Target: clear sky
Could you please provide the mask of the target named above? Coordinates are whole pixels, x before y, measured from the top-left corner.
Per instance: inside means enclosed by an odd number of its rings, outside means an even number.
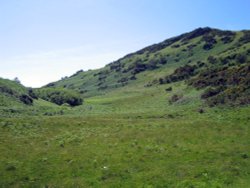
[[[222,29],[235,30],[250,29],[250,0],[0,0],[0,77],[12,79],[17,76],[25,86],[38,87],[72,74],[81,69],[85,70],[99,68],[129,53],[140,49],[146,46],[192,30],[198,27],[203,27],[207,26]]]

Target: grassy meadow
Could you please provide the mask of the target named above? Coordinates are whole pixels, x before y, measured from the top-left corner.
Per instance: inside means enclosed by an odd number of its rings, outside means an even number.
[[[202,104],[198,98],[199,92],[189,88],[184,89],[186,97],[183,101],[174,105],[168,104],[167,99],[169,94],[164,91],[164,86],[146,89],[140,88],[127,88],[104,95],[86,99],[84,105],[70,109],[64,108],[64,114],[50,116],[38,115],[34,116],[24,115],[17,117],[0,118],[0,187],[7,187],[208,187],[248,187],[250,178],[250,162],[249,158],[250,144],[249,116],[250,112],[249,107],[233,108],[228,107],[204,108],[204,113],[197,112]],[[178,88],[183,87],[178,83]]]

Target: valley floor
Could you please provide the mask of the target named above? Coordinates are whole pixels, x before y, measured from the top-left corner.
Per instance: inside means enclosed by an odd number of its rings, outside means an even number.
[[[48,117],[43,116],[8,118],[0,118],[0,187],[210,187],[248,187],[250,183],[250,152],[249,107],[237,109],[213,109],[205,113],[184,114],[186,112],[168,112],[161,115],[153,114],[120,114],[114,115],[110,114],[96,115],[67,115]]]

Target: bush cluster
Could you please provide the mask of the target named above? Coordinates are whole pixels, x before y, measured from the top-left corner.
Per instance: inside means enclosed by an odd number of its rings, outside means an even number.
[[[196,74],[195,69],[196,71],[197,67],[196,65],[186,65],[181,67],[180,67],[175,70],[174,73],[171,74],[163,78],[160,78],[159,81],[160,84],[163,84],[175,82],[187,79]]]
[[[67,103],[68,104],[71,106],[75,106],[80,105],[83,103],[83,100],[80,94],[75,91],[66,89],[58,88],[43,88],[37,90],[37,95],[41,98],[47,101],[60,105]]]
[[[239,39],[239,42],[243,44],[248,43],[250,42],[250,31],[243,31],[244,35]]]
[[[213,35],[204,35],[202,39],[204,42],[205,40],[205,43],[203,47],[204,50],[208,50],[212,49],[217,42]]]
[[[238,104],[242,105],[246,104],[250,104],[250,63],[244,64],[240,66],[215,68],[205,71],[197,76],[197,77],[190,80],[189,84],[199,89],[206,88],[208,87],[201,96],[202,99],[206,99],[210,106],[214,106],[220,104]]]

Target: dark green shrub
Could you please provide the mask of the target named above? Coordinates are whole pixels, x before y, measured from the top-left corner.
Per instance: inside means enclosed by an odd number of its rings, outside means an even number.
[[[216,64],[217,63],[217,59],[213,56],[209,56],[207,59],[207,61],[211,64]]]
[[[129,79],[125,77],[122,78],[117,81],[119,83],[123,83],[128,81]]]
[[[70,78],[78,75],[83,72],[85,71],[82,70],[80,70],[78,71],[69,77]]]
[[[37,96],[45,100],[56,104],[61,105],[65,103],[69,104],[70,106],[74,106],[81,105],[83,101],[82,98],[78,92],[71,90],[60,88],[41,88],[43,89],[38,89],[36,93],[37,93]]]
[[[169,87],[164,90],[167,92],[172,91],[172,87]]]
[[[223,88],[208,88],[201,96],[202,99],[206,99],[216,95],[223,91]]]
[[[159,84],[165,84],[165,82],[163,78],[159,78]]]
[[[100,74],[98,80],[101,81],[105,80],[107,76],[102,74]]]
[[[215,39],[213,34],[205,34],[207,35],[203,35],[202,40],[208,43],[212,43],[213,44],[217,43],[216,39]]]
[[[177,68],[178,69],[175,69],[174,73],[171,74],[163,78],[159,78],[159,84],[163,84],[175,82],[185,80],[197,74],[195,71],[197,68],[197,66],[195,65],[185,65],[185,66]]]
[[[30,96],[23,94],[19,96],[20,101],[24,103],[24,104],[31,105],[33,102],[33,100]]]
[[[157,61],[155,61],[151,60],[146,66],[146,69],[149,70],[153,70],[157,68],[158,68],[157,63]]]
[[[130,80],[136,80],[137,79],[135,75],[133,74],[130,78]]]
[[[221,104],[239,105],[243,105],[250,104],[250,65],[244,64],[240,66],[228,67],[215,67],[211,69],[206,69],[197,76],[197,77],[190,80],[189,84],[199,89],[204,88],[210,86],[201,96],[201,98],[206,100],[209,106],[213,106]]]
[[[46,87],[54,87],[55,85],[55,83],[50,83],[45,86]]]
[[[225,104],[225,98],[223,94],[220,94],[216,96],[211,98],[207,99],[207,104],[211,107],[213,107],[220,104]]]
[[[202,39],[204,42],[205,40],[205,43],[203,47],[204,50],[208,50],[212,49],[217,42],[213,35],[204,35]]]
[[[224,57],[219,59],[221,64],[224,65],[228,64],[230,60],[229,59],[228,57]]]
[[[204,62],[200,61],[198,61],[197,64],[199,68],[204,67],[206,64]]]
[[[234,36],[225,36],[221,38],[222,42],[225,44],[230,43],[234,40]]]
[[[208,27],[204,27],[206,28],[198,28],[191,32],[186,34],[185,37],[184,41],[187,40],[189,40],[203,35],[208,33],[212,31],[212,29]]]
[[[122,67],[122,64],[118,61],[116,62],[114,62],[109,65],[111,71],[112,70],[113,70],[117,72],[121,71]]]
[[[160,57],[159,61],[159,65],[160,63],[162,65],[167,64],[167,59],[163,57]]]
[[[12,95],[17,95],[17,92],[16,92],[12,89],[11,88],[4,85],[0,85],[0,92],[2,93],[6,93]]]
[[[238,54],[236,57],[236,61],[242,64],[246,62],[247,58],[246,55],[242,54]]]
[[[245,44],[245,43],[249,43],[250,41],[250,31],[243,31],[244,35],[239,39],[239,42]]]
[[[31,98],[36,99],[38,99],[38,97],[35,92],[34,92],[32,88],[29,88],[28,90],[28,94]]]
[[[145,64],[141,63],[136,63],[133,65],[133,69],[132,74],[137,74],[146,70],[147,70],[147,66]]]
[[[176,45],[172,45],[171,48],[179,48],[181,46],[178,44],[174,44]]]
[[[205,50],[209,50],[213,48],[213,44],[209,43],[205,43],[207,44],[204,44],[203,49]]]
[[[201,114],[205,113],[205,110],[203,108],[199,108],[201,109],[198,109],[198,112]]]
[[[190,66],[192,65],[185,65],[185,66],[177,68],[174,72],[174,73],[168,76],[167,75],[163,81],[163,83],[168,83],[175,82],[187,79],[196,74],[195,71],[197,67],[196,65]]]

